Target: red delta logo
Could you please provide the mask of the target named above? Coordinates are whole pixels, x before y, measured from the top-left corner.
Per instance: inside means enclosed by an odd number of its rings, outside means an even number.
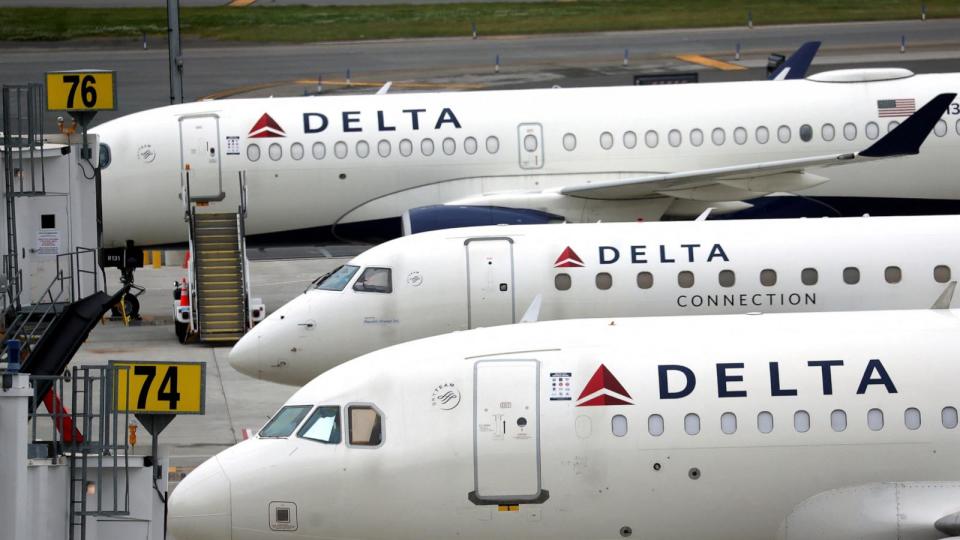
[[[577,407],[594,406],[621,405],[632,405],[632,397],[617,379],[602,363],[586,385],[578,398]]]
[[[285,137],[285,132],[275,120],[265,112],[251,129],[247,136],[251,138],[266,138]]]
[[[563,251],[559,257],[555,260],[555,268],[581,267],[585,266],[581,258],[568,246]]]

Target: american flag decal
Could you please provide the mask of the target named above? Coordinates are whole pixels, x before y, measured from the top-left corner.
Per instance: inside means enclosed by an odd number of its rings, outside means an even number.
[[[897,99],[877,100],[877,104],[879,117],[906,117],[912,115],[916,110],[915,98]]]

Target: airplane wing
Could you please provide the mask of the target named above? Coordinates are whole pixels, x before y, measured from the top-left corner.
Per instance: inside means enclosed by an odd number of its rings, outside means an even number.
[[[802,158],[752,163],[714,168],[648,175],[643,177],[592,182],[559,188],[558,192],[564,195],[597,199],[633,199],[655,194],[670,195],[670,191],[682,191],[710,186],[725,187],[742,187],[745,182],[755,182],[767,179],[774,183],[786,177],[799,177],[812,182],[818,177],[804,173],[805,168],[834,166],[863,161],[918,154],[920,147],[955,97],[956,93],[945,93],[936,96],[897,127],[869,147],[859,152],[813,156]]]
[[[821,44],[821,41],[811,41],[805,43],[799,48],[779,67],[769,76],[769,80],[801,79],[805,77],[808,70]]]

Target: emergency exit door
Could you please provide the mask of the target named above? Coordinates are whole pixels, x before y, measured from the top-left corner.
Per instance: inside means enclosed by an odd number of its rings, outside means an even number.
[[[466,240],[468,299],[468,328],[496,326],[515,322],[513,275],[512,240],[508,238],[483,238]]]
[[[222,175],[219,142],[219,131],[218,116],[211,114],[180,117],[181,173],[185,182],[187,177],[186,173],[189,169],[190,197],[192,201],[218,201],[223,199],[225,195],[222,189]]]
[[[469,498],[478,504],[493,504],[517,501],[542,501],[547,493],[541,489],[539,429],[539,361],[525,360],[482,360],[476,362],[474,372],[475,403],[474,414],[475,490]]]
[[[543,167],[544,158],[542,128],[541,124],[528,123],[518,125],[519,159],[520,167],[524,169],[538,169]]]

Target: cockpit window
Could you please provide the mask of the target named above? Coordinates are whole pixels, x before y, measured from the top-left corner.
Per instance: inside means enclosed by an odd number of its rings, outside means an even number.
[[[99,156],[98,160],[100,169],[106,169],[110,164],[112,159],[111,154],[110,148],[105,144],[101,143],[99,146]]]
[[[310,406],[304,405],[302,406],[288,406],[281,408],[279,412],[261,429],[258,435],[262,438],[279,438],[288,437],[310,410]]]
[[[383,437],[382,417],[378,410],[370,405],[352,405],[348,407],[349,422],[349,444],[352,446],[378,446],[382,443]]]
[[[357,291],[384,293],[392,293],[392,288],[391,269],[387,268],[373,267],[367,267],[352,288]]]
[[[335,406],[319,406],[314,412],[298,432],[299,437],[329,444],[339,444],[341,440],[340,415],[339,407]]]
[[[316,281],[315,288],[321,290],[342,291],[350,280],[359,269],[359,266],[349,265],[342,265],[333,271],[323,276]]]

